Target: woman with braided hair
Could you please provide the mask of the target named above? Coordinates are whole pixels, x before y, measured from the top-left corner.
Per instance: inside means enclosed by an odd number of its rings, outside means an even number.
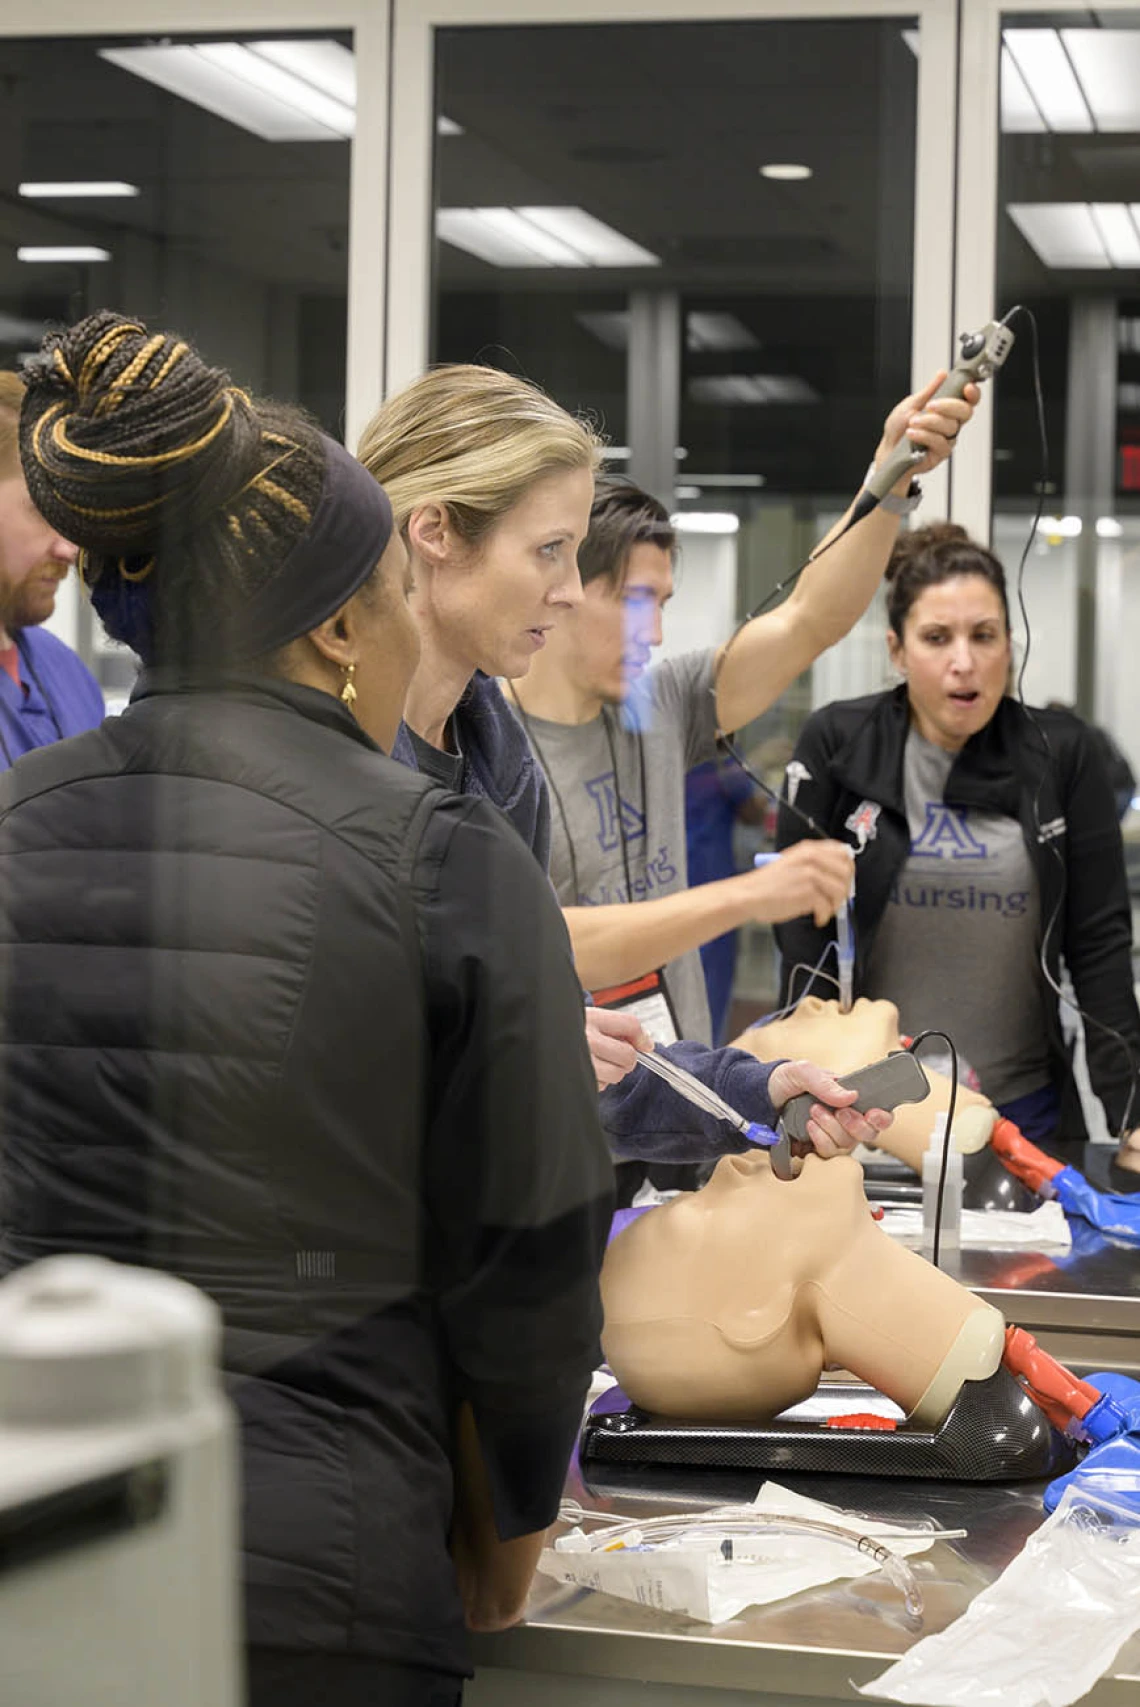
[[[519,1616],[543,1530],[553,1517],[598,1343],[597,1273],[612,1189],[566,933],[545,879],[525,846],[488,803],[449,794],[388,757],[418,651],[404,552],[385,493],[357,462],[297,413],[251,399],[175,337],[104,312],[49,340],[29,373],[19,441],[28,487],[42,515],[80,548],[80,568],[107,631],[139,653],[144,668],[128,709],[96,731],[31,755],[0,783],[0,923],[7,949],[0,1075],[3,1152],[0,1272],[66,1249],[161,1267],[203,1287],[224,1311],[224,1371],[243,1431],[246,1626],[253,1705],[456,1703],[469,1665],[463,1624],[495,1628]]]

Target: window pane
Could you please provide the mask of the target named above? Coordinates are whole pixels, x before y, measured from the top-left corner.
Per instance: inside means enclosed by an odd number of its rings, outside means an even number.
[[[529,375],[570,408],[592,412],[613,444],[611,466],[628,471],[683,518],[719,516],[722,532],[683,532],[678,591],[666,617],[663,655],[722,642],[735,620],[799,564],[860,485],[888,408],[909,389],[918,28],[906,18],[442,29],[436,33],[436,158],[432,360],[487,362]],[[816,699],[880,685],[885,664],[881,622],[873,618],[830,658],[813,687]],[[797,729],[814,696],[810,674],[741,737],[777,775],[780,743]]]
[[[0,364],[11,367],[36,346],[48,323],[70,322],[102,306],[112,307],[188,335],[208,358],[255,391],[302,402],[336,435],[341,432],[344,400],[349,163],[355,91],[350,34],[283,38],[263,31],[255,36],[163,38],[162,45],[133,37],[4,42],[7,135],[0,254]],[[134,671],[129,657],[108,652],[81,605],[81,639],[110,694],[125,687]]]

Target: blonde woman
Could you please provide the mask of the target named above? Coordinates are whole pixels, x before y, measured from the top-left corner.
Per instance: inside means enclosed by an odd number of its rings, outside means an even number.
[[[550,859],[550,808],[546,785],[532,751],[495,678],[521,679],[545,647],[549,633],[584,597],[576,556],[588,529],[601,444],[594,432],[529,382],[481,365],[450,365],[429,371],[386,402],[362,434],[357,455],[390,497],[396,525],[406,539],[415,586],[411,601],[421,635],[421,658],[408,693],[393,755],[458,792],[485,796],[505,812],[546,870]],[[635,1073],[634,1049],[653,1046],[632,1012],[587,1008],[587,1032],[599,1087],[622,1085],[603,1100],[603,1120],[616,1152],[669,1162],[697,1160],[739,1146],[730,1128],[689,1108],[643,1071]],[[828,1075],[804,1062],[777,1069],[778,1101],[804,1089],[824,1098],[813,1137],[825,1155],[874,1138],[875,1125],[841,1107],[851,1099]],[[680,1043],[673,1054],[727,1097],[736,1096],[760,1118],[774,1118],[766,1068],[740,1051],[711,1051],[699,1044]]]

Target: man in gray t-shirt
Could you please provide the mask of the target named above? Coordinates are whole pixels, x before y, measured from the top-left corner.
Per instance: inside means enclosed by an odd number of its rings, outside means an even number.
[[[644,1022],[663,1041],[670,1021],[677,1035],[712,1041],[698,947],[750,920],[773,923],[811,913],[822,926],[844,901],[850,879],[849,855],[842,843],[806,839],[767,867],[688,889],[683,796],[685,771],[713,756],[716,730],[736,731],[760,715],[817,656],[845,635],[869,605],[897,536],[899,509],[882,505],[832,544],[805,570],[785,603],[743,625],[726,647],[693,653],[648,670],[652,649],[661,643],[662,610],[672,594],[675,536],[665,507],[627,481],[599,480],[588,537],[579,552],[584,601],[541,637],[530,671],[508,689],[551,788],[552,876],[566,916],[580,978],[595,993],[636,985]],[[905,432],[929,450],[919,472],[942,461],[973,408],[958,399],[930,399],[937,380],[921,396],[905,399],[889,416],[874,460],[881,462]],[[657,976],[664,989],[640,987]]]

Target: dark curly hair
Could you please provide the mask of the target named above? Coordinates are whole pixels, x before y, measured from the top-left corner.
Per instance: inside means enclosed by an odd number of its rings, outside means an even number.
[[[957,577],[976,575],[987,581],[998,594],[1002,605],[1007,632],[1011,626],[1004,568],[996,556],[985,547],[973,541],[961,526],[944,522],[900,533],[886,570],[888,619],[890,628],[901,640],[906,619],[916,599],[927,588]]]
[[[149,333],[141,322],[103,310],[64,332],[51,334],[23,375],[27,389],[20,421],[20,453],[30,497],[45,520],[80,548],[79,569],[108,632],[149,662],[201,665],[224,654],[227,628],[239,606],[266,584],[308,526],[320,495],[326,457],[317,427],[294,409],[253,399],[172,332]]]

